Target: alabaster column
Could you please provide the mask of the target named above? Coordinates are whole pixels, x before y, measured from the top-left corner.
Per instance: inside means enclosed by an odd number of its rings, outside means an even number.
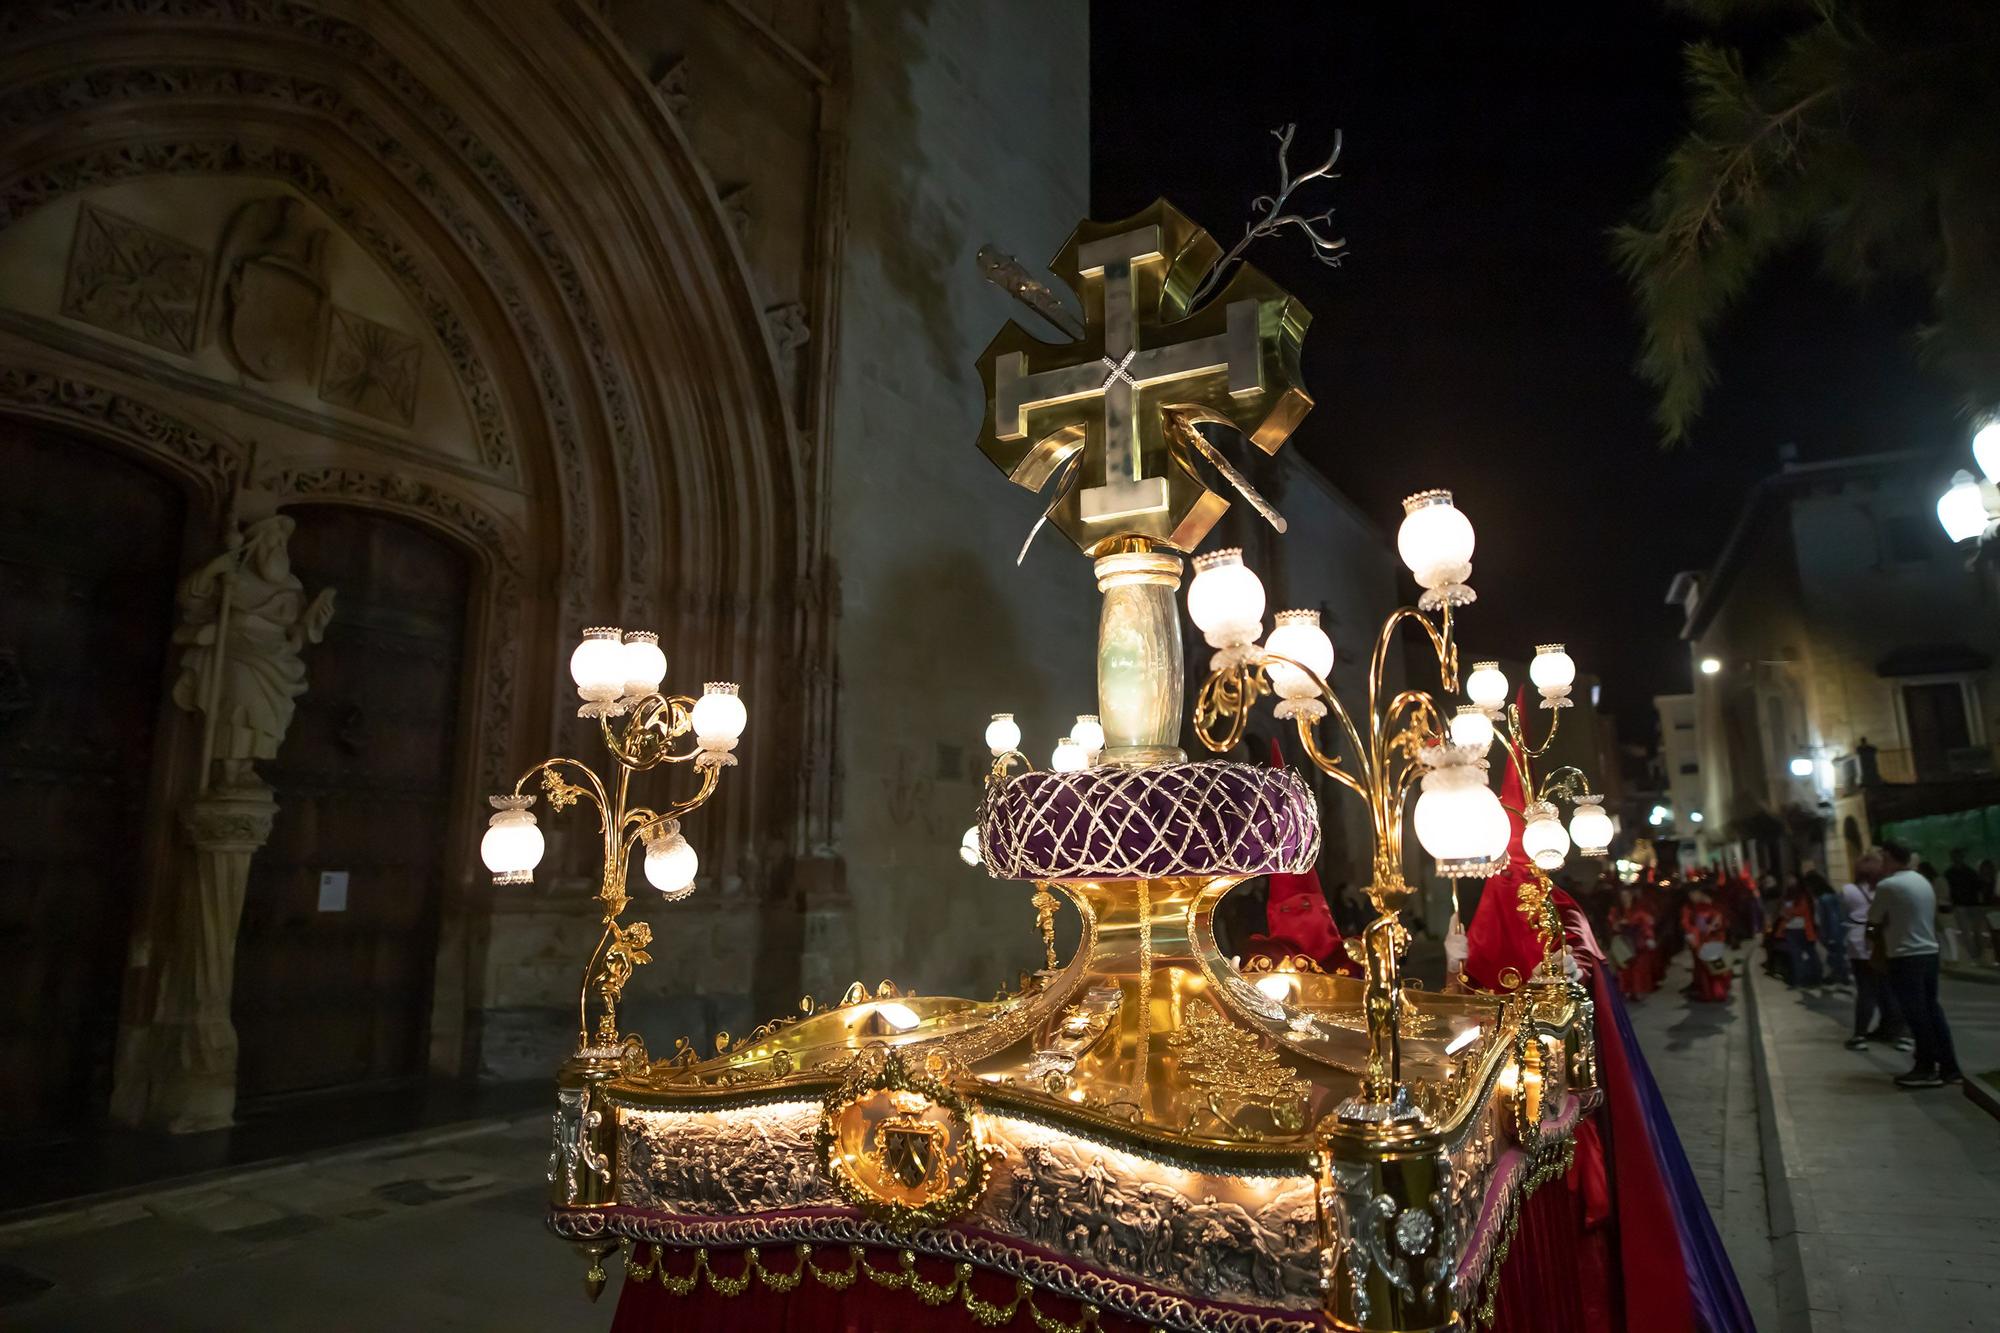
[[[155,942],[165,960],[159,976],[151,1022],[129,1034],[121,1052],[112,1112],[118,1120],[179,1133],[195,1133],[231,1125],[235,1103],[238,1047],[231,1015],[236,940],[252,857],[268,838],[277,807],[269,791],[261,787],[220,790],[192,800],[182,815],[192,848],[165,937]]]
[[[1185,671],[1176,596],[1183,566],[1179,555],[1150,550],[1099,557],[1094,566],[1103,601],[1100,620],[1097,667],[1100,720],[1105,734],[1104,762],[1134,767],[1181,762],[1186,758],[1177,745],[1183,714]]]

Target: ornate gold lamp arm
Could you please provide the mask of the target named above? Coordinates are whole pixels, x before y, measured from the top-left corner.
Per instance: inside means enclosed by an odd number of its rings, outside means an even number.
[[[633,846],[702,806],[713,794],[719,784],[720,770],[714,767],[699,769],[701,775],[697,789],[691,796],[657,811],[644,807],[635,807],[627,811],[624,820],[629,830],[624,839],[624,851],[628,857]]]
[[[652,633],[587,629],[569,664],[583,703],[577,715],[599,719],[599,735],[616,768],[608,780],[583,761],[561,755],[544,760],[524,772],[510,796],[492,798],[496,812],[481,845],[481,856],[499,884],[529,883],[545,847],[530,808],[534,799],[522,790],[538,775],[552,810],[559,813],[586,796],[598,810],[601,860],[597,894],[602,929],[584,969],[578,1000],[579,1058],[614,1057],[621,1044],[616,1009],[633,969],[649,960],[650,925],[620,920],[629,904],[628,877],[634,848],[646,843],[648,875],[670,901],[692,891],[697,859],[678,831],[677,819],[703,805],[716,791],[722,768],[735,764],[734,750],[747,718],[734,683],[710,683],[701,698],[662,694],[657,687],[666,663]],[[664,765],[692,762],[698,774],[693,794],[658,809],[632,803],[632,777]],[[590,996],[595,992],[603,1006],[592,1035]],[[693,744],[676,750],[674,742],[691,734]]]

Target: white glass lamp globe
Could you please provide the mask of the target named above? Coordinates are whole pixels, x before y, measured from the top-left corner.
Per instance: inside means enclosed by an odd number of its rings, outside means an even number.
[[[984,732],[984,739],[992,754],[996,757],[1018,749],[1021,741],[1021,730],[1011,713],[994,713]]]
[[[1974,434],[1972,440],[1972,450],[1977,463],[1987,480],[2000,482],[2000,419],[1986,421]]]
[[[1451,745],[1472,748],[1482,757],[1488,752],[1496,734],[1492,717],[1477,704],[1460,705],[1449,724],[1449,737]]]
[[[1578,799],[1569,827],[1570,836],[1580,854],[1587,856],[1600,857],[1605,855],[1615,834],[1615,828],[1609,815],[1601,808],[1601,797],[1587,796]]]
[[[1522,840],[1523,849],[1536,866],[1546,872],[1561,868],[1570,848],[1570,839],[1563,827],[1555,806],[1547,802],[1535,802],[1528,809]]]
[[[1420,844],[1434,858],[1439,874],[1448,877],[1489,876],[1503,860],[1512,830],[1504,807],[1486,783],[1484,769],[1477,765],[1447,763],[1426,775],[1411,819]]]
[[[966,829],[959,846],[959,856],[969,866],[977,866],[983,863],[983,857],[979,827],[975,825]]]
[[[601,715],[609,710],[600,707],[616,700],[622,695],[626,678],[626,663],[619,629],[612,627],[594,627],[586,629],[570,660],[570,671],[580,697],[586,706],[578,711],[580,716]]]
[[[1089,753],[1075,738],[1066,736],[1059,741],[1052,754],[1051,767],[1055,772],[1066,773],[1081,771],[1089,766]]]
[[[649,883],[669,901],[676,901],[692,891],[699,863],[697,854],[679,830],[677,821],[669,820],[647,838],[643,871]]]
[[[481,857],[496,885],[532,883],[532,872],[544,855],[545,847],[544,837],[529,807],[534,798],[527,796],[497,796],[489,799],[495,810],[480,846]]]
[[[1308,610],[1289,610],[1276,613],[1274,629],[1264,643],[1265,652],[1289,659],[1323,679],[1330,674],[1335,658],[1334,644],[1320,626],[1320,612]],[[1281,698],[1294,700],[1318,697],[1319,687],[1310,676],[1285,662],[1270,661],[1265,668],[1273,689]]]
[[[1473,704],[1492,713],[1501,710],[1506,703],[1508,692],[1508,680],[1495,661],[1475,662],[1465,682],[1466,694]]]
[[[1567,654],[1563,644],[1538,645],[1535,657],[1531,660],[1529,671],[1530,681],[1545,695],[1557,690],[1566,691],[1574,682],[1576,670],[1573,659]]]
[[[1089,755],[1094,756],[1102,752],[1105,746],[1105,735],[1098,715],[1077,715],[1075,724],[1071,730],[1070,737],[1083,747]]]
[[[1938,518],[1951,541],[1955,543],[1971,540],[1982,535],[1988,526],[1988,517],[1984,498],[1978,483],[1968,472],[1961,470],[1954,474],[1950,487],[1937,502],[1936,510]]]
[[[1226,548],[1197,557],[1193,563],[1196,571],[1187,594],[1189,615],[1211,645],[1218,648],[1237,647],[1254,642],[1260,636],[1266,597],[1260,578],[1243,563],[1240,548]]]
[[[649,631],[633,631],[625,634],[621,652],[624,670],[623,696],[630,698],[656,692],[666,672],[666,658],[659,646],[657,634]]]
[[[1404,499],[1405,517],[1397,532],[1397,551],[1419,585],[1431,590],[1465,581],[1470,575],[1470,565],[1475,545],[1473,528],[1466,516],[1454,506],[1449,490],[1429,490]]]
[[[704,693],[692,710],[691,719],[698,744],[704,749],[714,751],[727,751],[734,748],[747,723],[747,712],[740,698],[737,684],[725,682],[709,682],[704,685]]]

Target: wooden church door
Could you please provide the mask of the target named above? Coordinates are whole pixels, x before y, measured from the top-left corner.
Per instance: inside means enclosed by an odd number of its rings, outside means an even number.
[[[293,568],[309,592],[334,587],[335,611],[323,642],[304,651],[308,685],[276,760],[260,765],[280,807],[270,840],[253,862],[237,947],[233,1015],[239,1038],[240,1098],[393,1079],[423,1072],[460,724],[464,646],[472,570],[460,549],[420,527],[368,510],[336,506],[298,506],[284,510],[298,521],[290,546]]]
[[[36,425],[0,419],[0,813],[0,1135],[36,1134],[102,1115],[108,1098],[124,961],[146,848],[146,810],[155,735],[165,691],[176,579],[185,537],[186,501],[175,482],[100,444]]]

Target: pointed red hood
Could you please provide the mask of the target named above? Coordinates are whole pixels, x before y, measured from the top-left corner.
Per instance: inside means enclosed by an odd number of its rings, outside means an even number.
[[[1523,848],[1525,799],[1517,772],[1504,750],[1498,751],[1504,772],[1500,798],[1508,811],[1511,829],[1507,864],[1487,881],[1474,916],[1467,930],[1467,955],[1463,973],[1471,984],[1488,992],[1514,988],[1501,982],[1511,971],[1514,986],[1525,980],[1542,961],[1542,946],[1533,921],[1519,910],[1521,890],[1534,881],[1534,872]]]
[[[1341,934],[1332,917],[1315,866],[1300,874],[1273,874],[1268,877],[1267,916],[1266,933],[1250,936],[1245,954],[1281,958],[1299,954],[1308,955],[1328,971],[1338,970],[1347,962]],[[1271,741],[1271,767],[1286,767],[1276,738]]]

